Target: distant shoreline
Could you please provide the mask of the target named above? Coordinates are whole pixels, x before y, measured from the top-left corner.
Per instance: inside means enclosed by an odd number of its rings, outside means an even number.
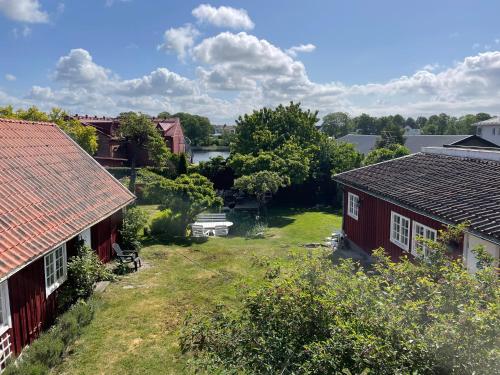
[[[191,150],[194,151],[227,151],[229,152],[230,150],[228,146],[218,146],[212,145],[210,146],[191,146]]]

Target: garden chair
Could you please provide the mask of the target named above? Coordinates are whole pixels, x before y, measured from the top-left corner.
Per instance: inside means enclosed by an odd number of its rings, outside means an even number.
[[[134,265],[135,271],[137,271],[139,266],[140,268],[142,265],[141,259],[139,258],[138,253],[137,251],[127,250],[122,250],[118,243],[113,243],[112,248],[115,252],[117,257],[121,264],[122,263],[133,263]]]
[[[228,227],[226,226],[215,226],[214,233],[215,236],[220,237],[224,237],[228,235]]]
[[[208,235],[205,231],[203,226],[201,225],[192,225],[191,228],[191,233],[192,237],[208,237]]]

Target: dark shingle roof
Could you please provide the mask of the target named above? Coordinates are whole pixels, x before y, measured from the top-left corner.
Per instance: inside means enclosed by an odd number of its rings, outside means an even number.
[[[4,119],[0,119],[0,278],[73,237],[133,201],[135,197],[92,158],[54,124],[48,123]]]
[[[408,147],[411,153],[416,153],[421,151],[423,147],[440,147],[457,142],[469,137],[469,135],[405,135],[405,146]],[[338,141],[354,144],[357,150],[365,155],[375,148],[376,141],[380,137],[377,135],[371,135],[349,134],[338,139]]]
[[[335,180],[361,190],[396,202],[402,205],[439,218],[446,222],[459,223],[465,221],[470,221],[472,230],[494,238],[500,241],[500,161],[485,160],[463,157],[422,153],[412,155],[342,173],[335,176]]]

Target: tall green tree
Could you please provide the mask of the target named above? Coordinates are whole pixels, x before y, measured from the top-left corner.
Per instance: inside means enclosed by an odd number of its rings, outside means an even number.
[[[149,116],[139,113],[128,112],[120,115],[121,124],[119,129],[122,136],[125,137],[130,144],[130,164],[131,170],[130,183],[129,187],[131,191],[135,191],[135,186],[137,175],[137,157],[140,151],[144,149],[147,150],[150,157],[158,167],[167,160],[170,154],[165,142],[156,129]]]
[[[392,145],[404,145],[405,141],[404,134],[404,129],[400,126],[396,124],[391,121],[390,123],[381,130],[381,134],[379,138],[376,143],[376,148],[386,148]]]
[[[184,134],[190,140],[192,145],[199,146],[208,145],[210,142],[210,136],[213,132],[213,128],[208,118],[202,116],[181,112],[173,115],[172,117],[177,117],[180,119]]]
[[[366,156],[364,160],[364,165],[369,165],[377,163],[408,155],[410,154],[410,150],[406,147],[402,145],[397,144],[393,144],[385,148],[378,148],[369,152]]]
[[[339,138],[350,133],[353,127],[352,121],[348,113],[342,112],[333,112],[335,113],[330,113],[323,117],[322,121],[321,130],[323,132],[329,136],[336,138]]]
[[[353,120],[356,129],[362,134],[377,134],[377,129],[376,118],[372,117],[367,114],[364,113],[359,116],[355,117]]]

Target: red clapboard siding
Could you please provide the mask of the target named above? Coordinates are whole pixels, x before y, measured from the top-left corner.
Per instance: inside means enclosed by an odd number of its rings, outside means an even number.
[[[108,262],[113,258],[112,244],[118,240],[120,226],[122,219],[122,212],[121,210],[95,225],[91,229],[91,236],[92,248],[96,250],[100,260],[103,262]]]
[[[416,221],[431,228],[438,230],[446,228],[444,223],[406,209],[358,190],[345,186],[344,189],[344,201],[343,228],[348,238],[365,251],[371,254],[372,250],[382,246],[393,260],[398,260],[403,254],[408,256],[410,252],[406,252],[390,241],[390,232],[391,210],[410,219],[410,238],[412,237],[413,221]],[[347,215],[348,201],[348,192],[358,195],[360,199],[360,205],[358,215],[358,221]]]
[[[29,344],[38,337],[41,331],[49,327],[54,322],[56,311],[56,297],[57,291],[53,292],[46,300],[45,293],[44,264],[44,257],[40,258],[11,276],[8,280],[8,284],[11,312],[12,325],[11,336],[12,349],[16,354],[20,353],[23,347]]]

